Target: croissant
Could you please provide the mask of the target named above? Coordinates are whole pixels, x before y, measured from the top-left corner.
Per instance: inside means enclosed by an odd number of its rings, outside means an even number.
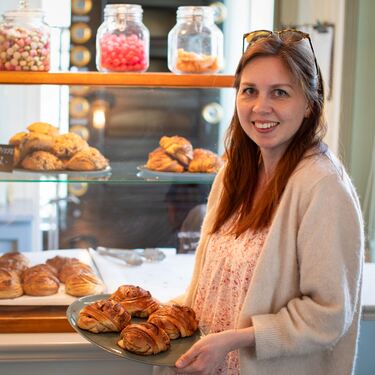
[[[186,138],[178,136],[166,137],[168,136],[163,136],[159,142],[160,146],[173,158],[177,160],[185,166],[187,167],[189,163],[193,158],[193,149],[192,145]]]
[[[156,354],[168,350],[170,346],[170,338],[164,330],[151,323],[147,323],[134,324],[130,324],[121,331],[120,338],[118,345],[122,348],[131,352],[142,355],[149,355]]]
[[[151,294],[147,291],[137,286],[129,285],[122,285],[108,298],[118,302],[133,316],[144,318],[148,317],[152,313],[158,309],[159,305],[157,301],[152,298]]]
[[[179,162],[168,155],[163,149],[159,147],[151,152],[149,155],[148,160],[146,164],[146,167],[151,170],[161,171],[166,172],[175,172],[180,173],[184,171],[184,166],[179,163]]]
[[[9,253],[4,253],[0,258],[0,267],[16,272],[20,277],[23,272],[24,270],[28,268],[29,264],[30,264],[28,259],[22,254],[18,252],[7,252]]]
[[[65,292],[70,295],[77,297],[102,293],[104,290],[104,285],[102,282],[95,274],[84,271],[80,271],[79,273],[75,273],[66,279],[65,284]]]
[[[0,268],[0,299],[16,298],[22,295],[23,291],[20,278],[16,272],[4,268]]]
[[[92,268],[88,265],[79,261],[73,261],[69,262],[66,262],[62,267],[59,272],[58,276],[60,281],[64,283],[66,282],[67,278],[71,276],[73,274],[81,272],[79,271],[84,271],[89,273],[93,273],[93,272]]]
[[[55,270],[51,267],[45,264],[41,265],[37,265],[26,270],[24,272],[22,276],[22,286],[25,294],[33,296],[46,296],[51,295],[57,293],[60,285],[59,281],[56,275],[54,274]]]
[[[216,154],[209,150],[198,148],[194,150],[193,155],[193,159],[190,163],[188,169],[189,172],[208,173],[216,173],[223,164],[223,160]]]
[[[47,260],[46,263],[52,267],[58,271],[56,272],[60,272],[63,267],[64,266],[69,263],[76,263],[80,261],[76,258],[71,258],[57,255],[57,256],[54,257]]]
[[[94,333],[109,332],[120,332],[124,327],[130,323],[131,315],[125,311],[123,307],[118,303],[112,300],[100,300],[84,307],[80,312],[77,324],[80,328]]]
[[[198,326],[198,322],[196,319],[195,313],[192,309],[187,306],[177,305],[176,304],[171,306],[167,305],[161,307],[149,316],[148,322],[152,323],[165,330],[171,339],[176,339],[180,337],[184,337],[191,336],[197,330]]]

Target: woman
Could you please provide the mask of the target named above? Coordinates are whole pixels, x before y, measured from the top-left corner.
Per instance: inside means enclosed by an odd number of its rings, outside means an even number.
[[[281,375],[304,374],[344,375],[353,373],[360,309],[360,290],[364,245],[363,226],[359,202],[352,184],[343,167],[322,142],[325,126],[323,115],[324,94],[321,76],[308,35],[295,30],[286,30],[278,33],[261,31],[247,34],[249,45],[239,63],[235,76],[236,108],[228,131],[226,144],[227,162],[216,178],[209,197],[207,212],[202,229],[192,281],[185,295],[178,302],[192,306],[200,321],[200,327],[205,336],[176,362],[177,373]]]

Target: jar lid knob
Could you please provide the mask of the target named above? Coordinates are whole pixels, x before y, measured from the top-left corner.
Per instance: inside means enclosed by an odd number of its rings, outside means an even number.
[[[28,9],[29,5],[29,0],[19,0],[19,8],[22,9]]]

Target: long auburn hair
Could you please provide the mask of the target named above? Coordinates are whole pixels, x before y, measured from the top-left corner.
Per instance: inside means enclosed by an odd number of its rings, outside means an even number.
[[[234,220],[229,231],[237,236],[249,229],[257,230],[266,228],[270,225],[288,181],[299,162],[305,157],[308,150],[314,150],[313,154],[325,152],[327,148],[322,141],[326,131],[326,124],[323,113],[324,101],[324,92],[323,83],[320,72],[316,72],[314,57],[307,39],[296,42],[283,41],[278,37],[273,35],[267,38],[261,39],[249,46],[241,58],[236,71],[234,84],[237,96],[244,67],[256,57],[265,56],[279,56],[295,78],[301,85],[307,100],[309,108],[309,114],[303,121],[300,127],[293,137],[276,167],[273,176],[260,194],[259,199],[253,201],[258,181],[261,162],[261,156],[259,148],[242,129],[236,107],[229,127],[226,134],[225,145],[227,160],[223,181],[223,189],[218,210],[211,232],[215,232],[233,216]]]

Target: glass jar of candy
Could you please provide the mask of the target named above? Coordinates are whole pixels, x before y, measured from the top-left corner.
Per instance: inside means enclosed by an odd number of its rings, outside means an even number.
[[[108,4],[104,10],[104,21],[99,28],[97,32],[96,45],[97,51],[96,60],[97,70],[105,72],[142,72],[146,71],[149,65],[149,45],[150,35],[148,30],[142,21],[142,15],[143,11],[141,5],[131,4]]]
[[[5,12],[0,27],[0,70],[11,71],[30,71],[34,72],[49,71],[50,67],[50,30],[44,19],[45,15],[41,10],[24,8]]]
[[[207,6],[180,6],[177,10],[177,22],[168,35],[168,66],[170,71],[180,74],[190,73],[207,74],[217,73],[223,66],[223,35],[221,31],[214,23],[214,8]]]

